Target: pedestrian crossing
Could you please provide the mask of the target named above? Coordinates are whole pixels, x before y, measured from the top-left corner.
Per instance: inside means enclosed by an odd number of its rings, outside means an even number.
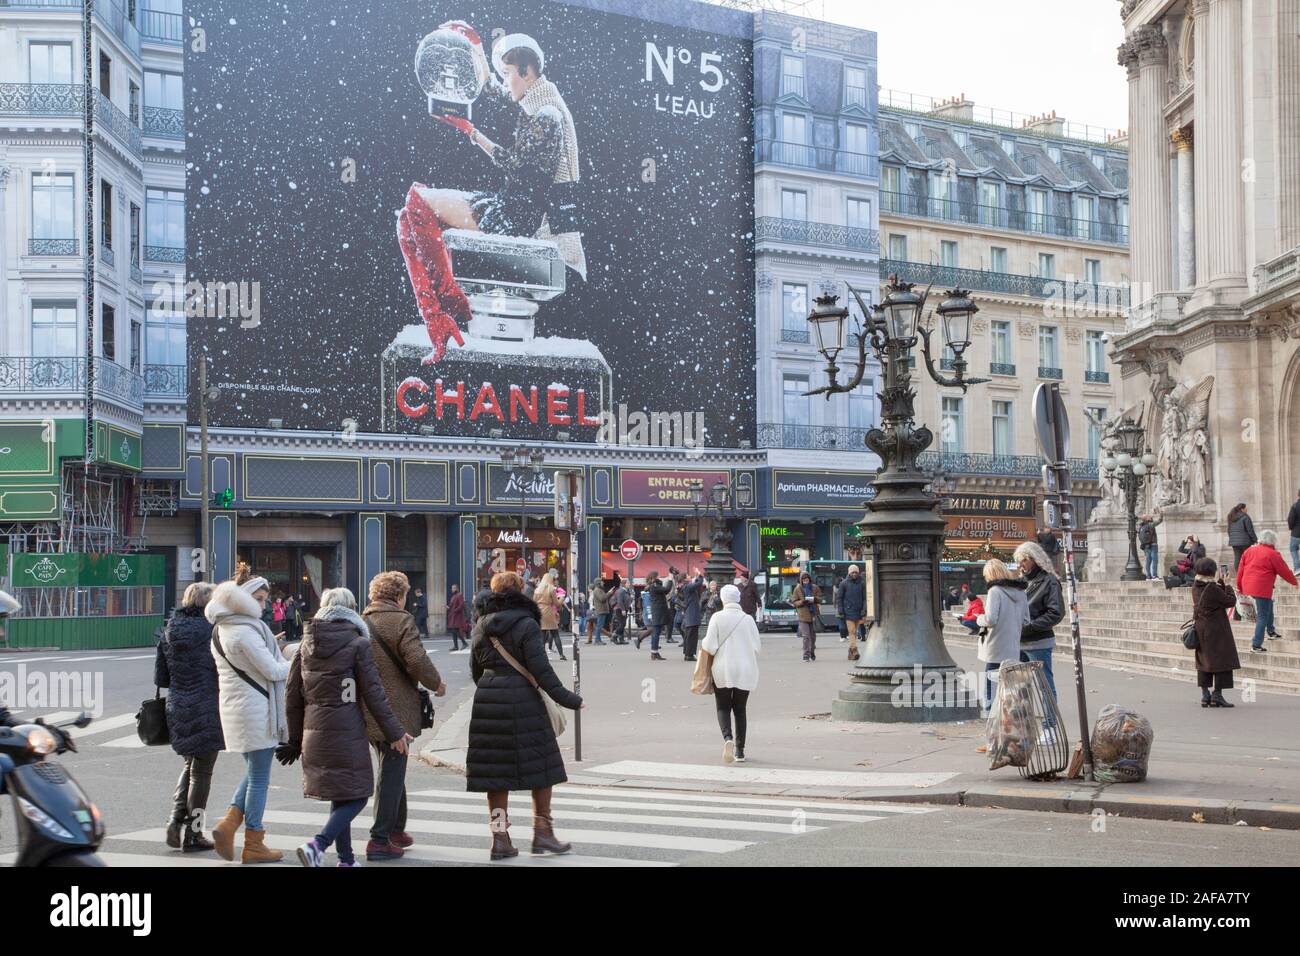
[[[488,816],[484,794],[443,788],[409,791],[407,831],[416,843],[399,862],[365,864],[364,851],[372,818],[365,811],[352,824],[352,841],[362,865],[480,865],[526,867],[671,867],[701,854],[724,855],[760,843],[770,842],[838,826],[881,823],[908,815],[933,812],[937,808],[815,799],[810,800],[613,787],[591,787],[569,784],[555,788],[552,809],[557,836],[574,844],[571,854],[532,856],[529,852],[532,836],[530,799],[526,793],[512,794],[510,836],[521,855],[508,860],[490,862]],[[229,866],[210,854],[184,854],[164,848],[165,829],[157,827],[110,835],[100,853],[109,866]],[[265,811],[266,845],[285,851],[284,865],[298,866],[293,850],[315,835],[327,817],[324,805],[303,800],[298,809],[278,807]],[[331,851],[326,864],[336,861]]]

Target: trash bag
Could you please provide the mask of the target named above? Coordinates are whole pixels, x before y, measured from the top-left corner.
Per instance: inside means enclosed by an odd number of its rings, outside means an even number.
[[[1030,682],[1032,674],[1027,668],[1005,664],[1000,668],[996,691],[986,728],[990,770],[1007,766],[1028,767],[1031,753],[1038,740],[1039,730],[1032,699]]]
[[[1095,779],[1107,783],[1128,782],[1140,782],[1146,778],[1154,732],[1149,720],[1136,712],[1121,706],[1111,704],[1100,711],[1091,736],[1091,745]]]
[[[1255,622],[1257,619],[1257,609],[1253,599],[1246,595],[1239,595],[1236,607],[1237,614],[1244,620],[1248,622]]]

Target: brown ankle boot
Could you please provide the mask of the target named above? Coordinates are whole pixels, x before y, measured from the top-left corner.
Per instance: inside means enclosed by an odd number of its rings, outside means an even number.
[[[283,852],[266,847],[264,842],[265,830],[257,830],[245,829],[245,839],[241,859],[243,864],[280,862],[283,858]]]
[[[561,854],[569,852],[572,848],[571,843],[562,843],[555,836],[551,817],[533,816],[533,837],[531,853],[536,854],[547,852]]]
[[[244,821],[244,813],[236,807],[230,806],[225,815],[212,830],[213,843],[219,856],[228,861],[234,861],[234,836]]]
[[[494,824],[489,824],[492,831],[492,844],[489,858],[494,861],[518,856],[518,849],[514,847],[508,833],[508,824],[499,828]]]

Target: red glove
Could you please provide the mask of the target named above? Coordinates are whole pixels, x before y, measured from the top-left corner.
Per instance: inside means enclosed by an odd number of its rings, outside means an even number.
[[[440,25],[440,29],[447,29],[459,33],[467,38],[472,43],[477,46],[482,46],[482,42],[480,36],[467,22],[457,20],[455,21],[449,21]]]
[[[476,131],[472,123],[463,117],[445,116],[434,116],[436,120],[462,132],[468,137],[472,139]]]

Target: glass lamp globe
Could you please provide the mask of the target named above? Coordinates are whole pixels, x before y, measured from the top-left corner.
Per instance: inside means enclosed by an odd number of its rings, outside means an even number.
[[[1148,469],[1156,464],[1156,456],[1149,450],[1142,455],[1141,460],[1142,464],[1146,466]]]
[[[1109,472],[1115,470],[1117,466],[1116,458],[1112,456],[1103,457],[1101,464],[1104,469]]]
[[[450,29],[440,29],[425,36],[418,46],[415,59],[415,71],[418,82],[428,96],[430,115],[456,114],[466,115],[470,104],[482,93],[483,85],[477,70],[471,41],[460,32]]]
[[[1147,472],[1147,466],[1140,460],[1133,464],[1133,471],[1136,476],[1144,476]]]
[[[1127,452],[1121,452],[1117,457],[1117,462],[1120,468],[1129,467],[1132,463],[1132,458]]]

